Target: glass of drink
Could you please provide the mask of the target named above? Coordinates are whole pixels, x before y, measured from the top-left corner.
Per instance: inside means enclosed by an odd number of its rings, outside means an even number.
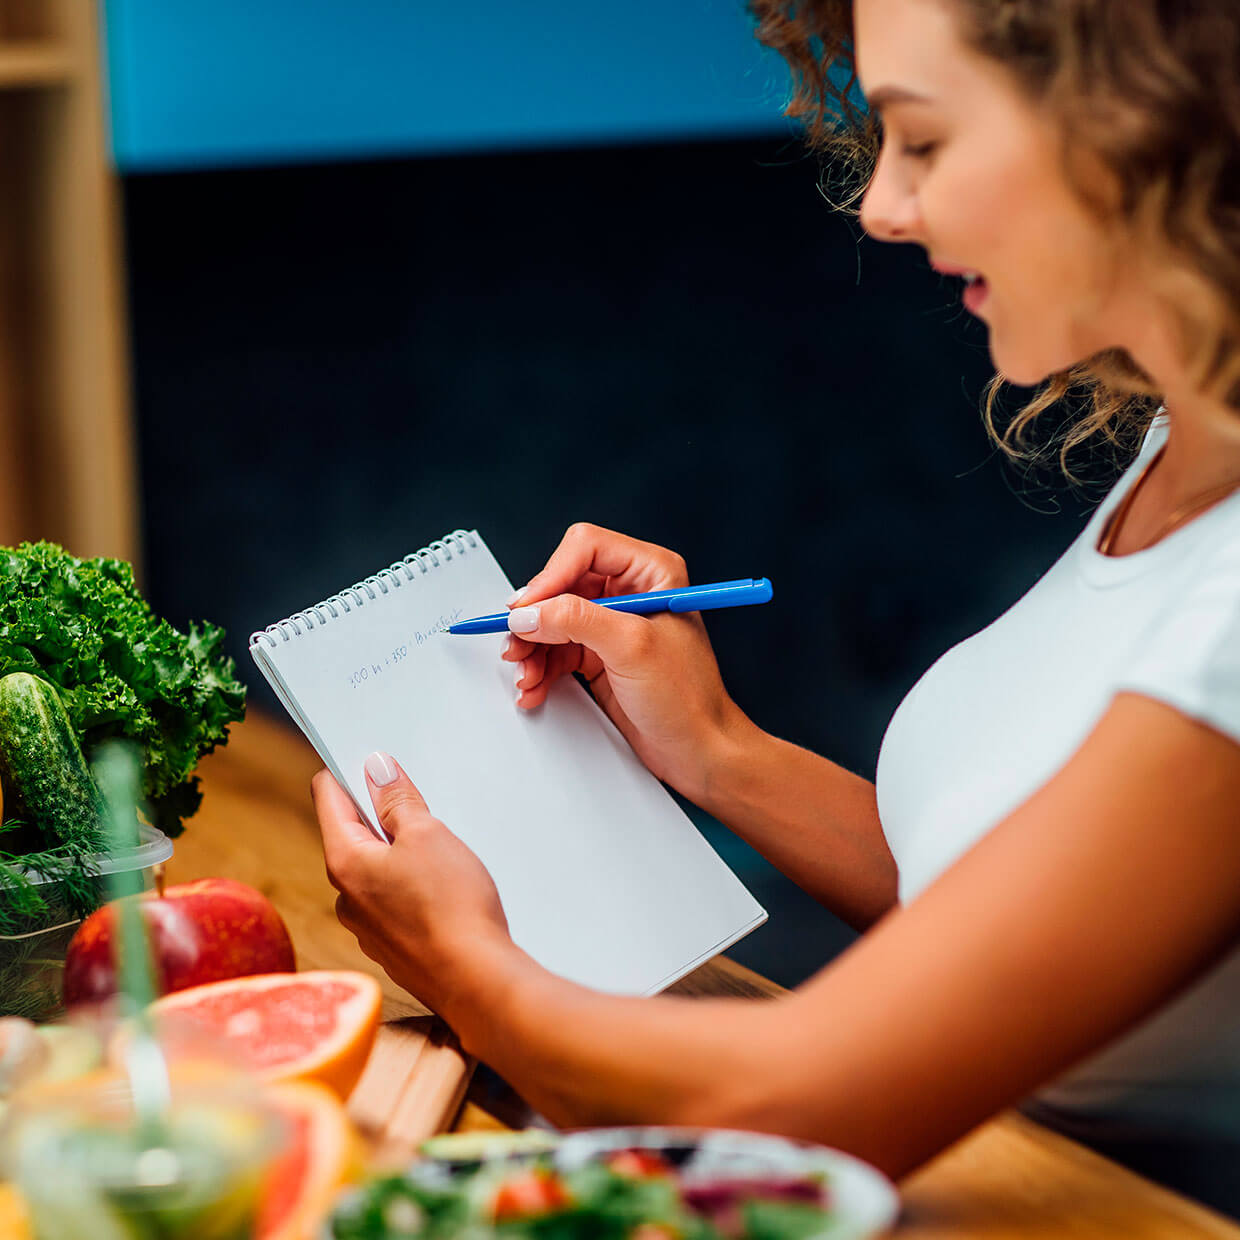
[[[37,1240],[156,1240],[191,1236],[198,1240],[249,1240],[253,1232],[268,1169],[285,1136],[279,1117],[264,1105],[248,1081],[214,1068],[176,1074],[166,1107],[156,1118],[136,1110],[127,1078],[103,1071],[76,1081],[28,1088],[15,1098],[0,1143],[4,1166],[22,1194]]]

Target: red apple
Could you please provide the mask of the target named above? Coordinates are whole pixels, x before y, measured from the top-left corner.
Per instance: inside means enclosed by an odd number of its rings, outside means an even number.
[[[161,895],[151,891],[137,897],[148,931],[161,995],[207,982],[260,973],[294,971],[294,954],[287,928],[273,905],[261,892],[237,880],[210,878],[166,887]],[[117,986],[115,952],[117,920],[114,902],[95,911],[79,927],[68,946],[64,976],[65,1006],[112,996]]]

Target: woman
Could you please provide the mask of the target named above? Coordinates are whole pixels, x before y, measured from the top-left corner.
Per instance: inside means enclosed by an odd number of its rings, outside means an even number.
[[[1169,1140],[1220,1151],[1240,1144],[1240,600],[1240,22],[1229,0],[1173,5],[1150,0],[755,0],[761,37],[784,52],[797,76],[792,108],[822,145],[852,151],[865,184],[859,218],[873,237],[923,246],[937,270],[965,277],[964,303],[985,322],[1000,378],[1047,387],[1004,439],[1014,453],[1029,422],[1056,395],[1084,383],[1093,406],[1072,435],[1146,433],[1135,460],[1067,554],[1011,611],[935,663],[900,707],[884,738],[876,785],[757,729],[728,698],[698,616],[636,617],[595,608],[580,598],[677,586],[690,580],[678,555],[593,526],[576,526],[513,604],[506,659],[516,665],[520,707],[537,708],[560,677],[577,669],[650,770],[732,828],[818,899],[868,933],[788,998],[762,1005],[605,997],[548,974],[512,945],[490,876],[385,754],[367,764],[376,808],[394,844],[376,842],[326,771],[313,787],[341,920],[393,978],[445,1016],[470,1052],[495,1066],[543,1114],[563,1125],[640,1121],[757,1128],[826,1142],[901,1176],[999,1108],[1031,1096],[1039,1115],[1098,1140]],[[853,53],[870,116],[858,114],[845,81]],[[864,164],[869,138],[882,138],[875,166]]]

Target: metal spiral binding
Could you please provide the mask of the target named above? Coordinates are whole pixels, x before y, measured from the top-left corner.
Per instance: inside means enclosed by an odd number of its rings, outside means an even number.
[[[249,643],[251,647],[265,641],[269,647],[276,648],[279,639],[286,642],[357,608],[425,575],[434,569],[480,544],[475,531],[457,529],[443,538],[435,541],[335,595],[250,635]]]

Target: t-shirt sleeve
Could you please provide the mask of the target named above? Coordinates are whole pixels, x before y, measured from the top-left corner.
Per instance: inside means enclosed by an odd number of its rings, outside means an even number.
[[[1240,537],[1235,537],[1197,574],[1193,585],[1166,607],[1138,645],[1134,660],[1116,688],[1135,691],[1165,702],[1188,716],[1205,723],[1240,743]]]

